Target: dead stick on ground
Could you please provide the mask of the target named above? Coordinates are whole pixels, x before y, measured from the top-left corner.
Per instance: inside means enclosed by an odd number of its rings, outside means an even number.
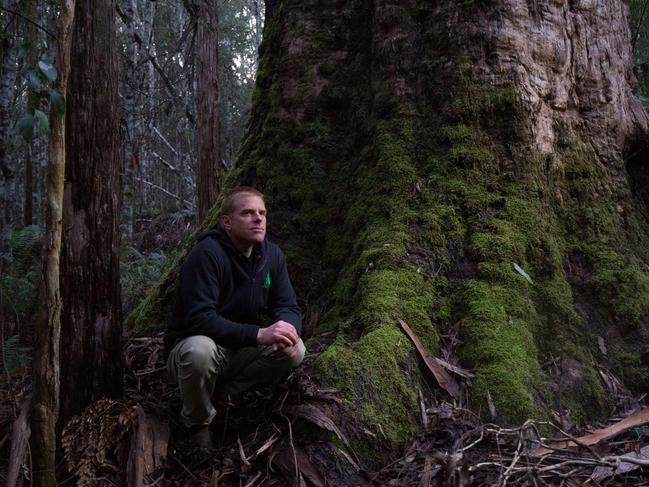
[[[501,486],[505,487],[510,476],[520,457],[521,452],[523,444],[523,439],[522,435],[523,429],[521,428],[519,435],[519,439],[516,451],[515,450],[514,456],[510,465],[505,471],[502,476],[502,482]]]
[[[296,452],[293,441],[292,428],[292,423],[288,417],[284,415],[283,411],[283,407],[286,399],[288,395],[289,391],[287,391],[282,400],[279,408],[279,412],[282,417],[287,421],[289,430],[289,443],[291,447],[293,455],[295,470],[295,485],[300,485],[299,480],[299,471]]]
[[[261,472],[258,472],[253,478],[250,482],[247,483],[245,487],[252,487],[259,478],[261,476]]]

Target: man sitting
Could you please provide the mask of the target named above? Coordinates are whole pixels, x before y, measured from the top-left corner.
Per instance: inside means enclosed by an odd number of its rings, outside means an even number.
[[[300,338],[301,318],[294,291],[289,278],[283,253],[278,246],[266,240],[266,209],[262,193],[250,187],[237,187],[230,191],[223,201],[221,209],[221,223],[204,235],[187,256],[181,269],[175,308],[165,336],[165,350],[169,353],[167,364],[169,375],[179,386],[182,399],[181,419],[199,446],[209,448],[213,447],[209,425],[217,413],[211,401],[214,393],[223,398],[240,393],[257,384],[272,382],[287,374],[302,362],[305,352],[304,344]],[[263,309],[270,317],[272,324],[262,328],[260,315]]]

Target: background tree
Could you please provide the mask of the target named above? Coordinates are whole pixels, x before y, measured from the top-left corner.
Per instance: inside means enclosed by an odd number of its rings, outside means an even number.
[[[356,418],[380,441],[398,444],[412,437],[417,429],[417,390],[429,390],[411,346],[399,328],[398,319],[404,319],[433,354],[448,348],[441,338],[459,332],[461,364],[477,373],[470,394],[471,407],[506,423],[566,411],[577,421],[607,415],[610,405],[597,368],[609,367],[635,388],[646,387],[647,370],[640,360],[649,317],[649,228],[647,200],[647,116],[635,94],[627,5],[623,2],[583,2],[540,4],[518,1],[480,3],[449,1],[435,3],[360,0],[311,4],[286,0],[269,3],[250,123],[230,184],[254,184],[267,194],[272,235],[283,243],[293,275],[309,311],[327,311],[319,329],[335,330],[337,338],[315,361],[320,379],[341,392],[347,414]],[[173,272],[129,318],[129,326],[142,331],[158,325],[172,290]],[[606,354],[597,345],[599,338],[608,345]],[[549,357],[557,368],[543,367]]]
[[[39,487],[57,485],[55,474],[55,456],[56,444],[55,427],[59,410],[59,392],[60,378],[59,355],[59,340],[61,327],[60,260],[63,213],[63,198],[66,160],[65,121],[62,109],[54,107],[50,112],[51,135],[49,139],[49,161],[47,178],[46,229],[43,251],[43,300],[40,316],[36,323],[35,332],[31,417],[31,448],[33,471],[33,484]],[[60,3],[57,24],[58,39],[56,65],[58,76],[55,85],[61,96],[65,99],[70,63],[70,48],[75,5],[73,0],[68,0]]]
[[[115,2],[108,0],[77,1],[73,34],[67,118],[66,148],[67,152],[62,271],[61,275],[63,306],[61,344],[62,397],[61,406],[61,426],[95,399],[120,397],[123,389],[121,350],[121,299],[119,277],[120,132],[118,106],[117,47],[115,29]]]
[[[15,172],[14,165],[9,157],[10,139],[10,130],[12,119],[12,95],[16,74],[16,62],[13,50],[16,40],[18,22],[15,16],[3,9],[0,13],[0,18],[3,27],[0,39],[0,70],[0,172],[2,177],[0,187],[0,271],[6,271],[11,258],[10,240],[14,217],[11,203],[14,199],[15,185]],[[13,11],[17,6],[17,2],[3,2],[2,7],[7,7]]]
[[[197,123],[196,130],[198,174],[198,222],[202,221],[217,199],[221,181],[221,164],[220,119],[219,113],[220,105],[218,39],[218,10],[216,1],[206,0],[195,4],[197,23],[196,47],[197,93],[196,103]]]

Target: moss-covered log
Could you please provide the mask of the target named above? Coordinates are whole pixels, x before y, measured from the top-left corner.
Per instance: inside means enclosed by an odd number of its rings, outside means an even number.
[[[270,2],[249,129],[239,155],[239,163],[226,184],[253,184],[267,194],[272,236],[283,245],[300,295],[308,308],[323,311],[320,328],[337,331],[336,341],[316,359],[321,379],[339,390],[353,415],[371,431],[397,445],[417,432],[417,390],[424,379],[412,347],[399,328],[398,318],[406,320],[433,354],[441,335],[460,323],[462,365],[477,373],[470,392],[472,408],[485,412],[489,395],[502,422],[548,416],[550,409],[569,411],[578,421],[607,414],[610,405],[594,364],[606,362],[633,388],[648,387],[649,372],[639,359],[649,328],[649,143],[646,114],[635,97],[626,2],[597,0],[571,2],[366,0],[288,1]],[[167,320],[160,314],[173,282],[174,270],[129,320],[129,327],[139,333]],[[560,387],[541,366],[546,356],[557,359],[565,379]],[[609,346],[605,357],[597,346],[598,336]]]

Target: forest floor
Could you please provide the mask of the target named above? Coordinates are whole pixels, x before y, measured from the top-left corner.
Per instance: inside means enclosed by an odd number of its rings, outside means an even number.
[[[608,485],[647,486],[649,478],[649,409],[643,409],[639,400],[605,423],[565,431],[548,423],[529,421],[518,427],[506,428],[483,422],[472,411],[456,406],[442,389],[429,401],[420,398],[421,433],[408,445],[384,452],[383,461],[370,467],[361,463],[354,450],[364,439],[380,444],[374,434],[355,424],[341,424],[341,402],[334,390],[321,388],[312,378],[313,359],[326,344],[313,339],[305,363],[284,383],[250,392],[225,404],[217,404],[218,415],[212,426],[218,448],[210,452],[191,445],[178,422],[180,403],[177,389],[168,382],[162,357],[162,336],[132,338],[125,347],[127,395],[124,401],[103,400],[90,406],[83,415],[69,423],[63,436],[68,471],[59,485],[150,486],[281,486],[285,485],[344,486],[408,486],[555,485],[595,487]],[[0,484],[7,485],[7,471],[12,460],[12,429],[21,405],[29,395],[29,378],[25,373],[4,378],[0,387],[4,400],[0,405]],[[628,393],[620,388],[618,404],[630,405]],[[22,462],[24,479],[29,479],[29,454]]]

